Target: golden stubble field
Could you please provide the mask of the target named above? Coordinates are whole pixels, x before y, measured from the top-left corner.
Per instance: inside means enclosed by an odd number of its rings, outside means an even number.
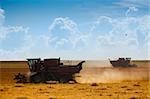
[[[0,98],[3,99],[149,99],[148,96],[148,82],[144,81],[125,81],[127,82],[115,83],[104,83],[94,84],[96,83],[90,84],[13,84],[5,84],[0,86],[0,94],[1,92]]]
[[[149,87],[150,89],[149,76],[149,67],[146,62],[146,64],[142,63],[143,66],[135,68],[122,68],[102,67],[87,67],[85,66],[80,73],[76,75],[76,79],[78,83],[72,84],[41,84],[43,83],[37,84],[28,84],[30,83],[24,84],[16,84],[14,80],[13,79],[14,74],[19,73],[17,72],[26,73],[28,72],[28,68],[22,63],[20,63],[24,66],[18,68],[19,65],[15,63],[15,66],[13,62],[12,67],[11,64],[7,64],[7,67],[5,64],[1,65],[0,72],[0,99],[150,99],[150,94]]]

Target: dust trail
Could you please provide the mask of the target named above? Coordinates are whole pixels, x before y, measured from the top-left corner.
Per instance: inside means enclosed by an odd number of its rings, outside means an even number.
[[[106,67],[102,68],[94,67],[96,68],[92,67],[94,68],[85,68],[79,73],[81,74],[76,75],[76,78],[75,78],[77,82],[82,83],[105,83],[118,82],[128,80],[148,80],[148,68],[116,68]]]

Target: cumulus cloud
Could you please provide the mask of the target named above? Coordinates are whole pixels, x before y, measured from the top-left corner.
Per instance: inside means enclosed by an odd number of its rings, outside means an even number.
[[[70,33],[74,33],[79,32],[78,27],[77,29],[77,25],[72,19],[71,21],[68,17],[62,18],[64,17],[57,17],[59,18],[55,18],[51,25],[49,26],[49,30],[52,31],[52,28],[53,30],[55,26],[59,25],[61,29],[66,29],[70,31]]]
[[[31,40],[30,38],[30,34],[28,33],[29,29],[27,26],[26,28],[22,26],[6,26],[4,25],[5,19],[4,10],[0,8],[0,55],[1,59],[6,59],[19,58],[20,56],[20,59],[23,54],[25,55],[27,53],[26,49],[27,49],[26,45],[29,39]],[[22,36],[21,34],[22,37],[21,38],[23,39],[21,43],[20,41],[21,45],[20,47],[19,45],[16,49],[15,47],[12,49],[3,49],[2,45],[3,46],[4,43],[5,45],[6,41],[9,42],[9,38],[7,37],[11,36],[10,37],[15,34],[18,34],[18,36],[21,32]],[[30,43],[28,46],[31,45]]]
[[[96,48],[102,49],[104,48],[113,50],[113,52],[111,52],[116,54],[114,55],[119,55],[117,51],[121,50],[120,55],[129,55],[134,56],[134,54],[139,53],[138,55],[141,57],[149,58],[148,57],[148,50],[150,47],[147,45],[149,45],[148,40],[149,42],[149,35],[148,37],[150,31],[149,24],[150,17],[149,15],[145,15],[140,17],[130,17],[128,14],[130,13],[131,15],[134,11],[138,11],[139,10],[135,7],[129,7],[125,13],[126,15],[127,16],[122,18],[116,19],[118,18],[113,18],[106,16],[99,16],[95,22],[94,22],[92,27],[91,28],[90,33],[93,34],[93,39],[95,43],[96,41]],[[107,27],[106,31],[105,28],[105,27]],[[97,36],[94,36],[95,35]],[[127,52],[129,53],[126,53]],[[142,55],[143,54],[145,55]]]
[[[10,34],[15,32],[16,33],[22,32],[27,33],[29,28],[25,28],[21,26],[0,26],[0,41],[4,40],[7,36],[7,35],[11,35]]]
[[[27,33],[29,28],[25,28],[22,26],[4,26],[3,21],[4,23],[5,19],[4,10],[0,8],[0,41],[1,41],[7,37],[7,35],[11,34],[9,33],[13,33],[16,32],[14,33],[21,32]]]
[[[43,43],[46,47],[50,46],[50,44],[54,42],[55,40],[56,42],[56,37],[51,37],[51,35],[41,34],[43,35],[40,35],[38,39],[39,39],[39,41],[43,42]]]
[[[63,18],[64,17],[57,17],[59,18],[55,18],[51,25],[49,27],[50,36],[53,38],[57,38],[55,40],[56,46],[54,47],[57,47],[58,49],[58,47],[63,45],[67,45],[71,48],[75,48],[77,47],[77,43],[81,42],[85,43],[85,39],[87,35],[87,34],[82,33],[78,28],[77,24],[72,20],[67,17]],[[56,29],[60,29],[60,31],[55,31]]]
[[[134,12],[139,10],[135,7],[128,7],[130,8],[126,11],[125,15],[128,16],[129,13],[133,11],[134,11]]]
[[[57,42],[55,47],[57,48],[58,47],[59,49],[60,46],[64,46],[65,43],[68,43],[68,40],[66,39],[62,39]]]
[[[100,16],[97,20],[93,25],[91,28],[91,33],[99,34],[97,40],[98,38],[98,42],[102,45],[113,45],[111,44],[117,45],[121,45],[125,46],[123,45],[129,46],[133,44],[134,45],[138,46],[139,43],[137,35],[140,33],[136,30],[142,30],[144,31],[142,33],[146,32],[143,29],[145,28],[148,29],[147,24],[147,22],[142,22],[148,20],[146,16],[144,19],[146,19],[147,20],[139,21],[144,17],[140,18],[132,17],[127,17],[120,19],[113,18],[105,16]],[[139,10],[134,7],[132,7],[127,10],[126,15],[132,11],[137,11]],[[105,25],[107,25],[104,27],[107,27],[107,31],[100,30],[101,31],[99,32],[96,31],[100,31],[99,30],[99,28],[100,28]],[[105,23],[101,25],[98,25],[102,23]],[[109,27],[106,26],[110,25],[109,26]],[[97,32],[98,33],[94,33],[96,32]],[[142,26],[143,25],[145,26]]]
[[[110,56],[117,56],[117,57],[122,55],[138,57],[143,57],[145,58],[149,56],[145,55],[148,53],[148,48],[150,48],[150,42],[149,44],[150,38],[150,24],[149,19],[150,21],[150,16],[146,15],[138,17],[131,17],[132,13],[139,10],[134,6],[130,6],[132,7],[128,7],[127,11],[125,13],[125,17],[121,18],[114,18],[106,16],[100,16],[93,22],[89,22],[93,25],[89,28],[87,28],[87,31],[81,31],[79,25],[69,17],[61,17],[55,18],[49,26],[48,28],[48,32],[34,37],[29,33],[29,28],[26,28],[22,26],[4,26],[3,22],[5,21],[4,10],[0,8],[0,40],[2,45],[3,41],[7,39],[7,37],[12,35],[15,33],[19,34],[22,33],[23,38],[22,36],[23,41],[19,43],[22,45],[18,47],[10,50],[8,50],[0,48],[0,55],[3,59],[22,58],[30,57],[37,56],[50,56],[48,55],[49,53],[51,57],[55,56],[59,56],[67,58],[72,57],[72,56],[78,58],[85,58],[91,57],[97,59],[98,57],[102,57],[107,58],[103,56],[105,56],[109,57]],[[144,52],[145,56],[143,54]]]
[[[95,55],[96,58],[99,52],[100,53],[105,53],[107,57],[107,53],[110,52],[108,55],[112,56],[119,55],[133,56],[138,57],[147,58],[147,52],[143,52],[145,51],[143,50],[147,50],[142,44],[147,44],[148,46],[148,42],[147,42],[149,38],[147,37],[149,29],[147,22],[145,22],[149,20],[149,16],[134,17],[132,17],[128,16],[129,12],[131,15],[134,11],[138,11],[139,10],[135,7],[129,7],[125,13],[127,15],[124,17],[119,19],[106,16],[99,16],[97,20],[93,22],[91,22],[92,24],[91,28],[88,28],[89,32],[84,34],[84,32],[80,31],[78,27],[78,24],[74,22],[74,21],[67,17],[63,18],[64,17],[55,18],[51,25],[49,27],[49,37],[48,35],[46,36],[47,40],[47,45],[51,46],[54,42],[55,48],[57,48],[62,50],[65,49],[61,47],[67,46],[66,45],[70,47],[75,48],[81,44],[82,43],[84,43],[84,46],[80,46],[84,49],[80,50],[86,56],[84,51],[90,51],[89,55]],[[142,34],[144,36],[143,41],[141,44],[141,38],[139,36]],[[75,50],[71,49],[68,48],[64,50],[73,51]],[[145,56],[140,54],[142,54],[141,52],[145,53]],[[60,31],[54,31],[57,30],[60,29]],[[107,49],[111,49],[112,50],[107,50]],[[139,47],[143,46],[142,48]],[[96,54],[93,53],[98,53]]]

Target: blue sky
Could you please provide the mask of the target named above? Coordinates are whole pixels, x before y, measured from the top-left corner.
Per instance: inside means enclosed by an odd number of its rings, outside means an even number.
[[[149,0],[0,0],[0,59],[25,59],[29,57],[39,57],[43,58],[56,57],[60,57],[63,59],[103,59],[119,57],[131,57],[134,59],[150,59],[150,56],[148,50],[150,47],[149,39],[150,41],[150,24],[149,5]]]

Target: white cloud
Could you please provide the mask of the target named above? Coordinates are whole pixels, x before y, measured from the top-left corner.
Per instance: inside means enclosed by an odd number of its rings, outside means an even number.
[[[85,39],[87,35],[82,33],[78,28],[77,24],[72,20],[67,17],[64,18],[60,17],[59,18],[55,18],[51,25],[49,27],[50,35],[52,38],[56,38],[55,41],[57,47],[58,49],[59,45],[62,45],[60,46],[68,44],[68,46],[71,45],[70,48],[75,48],[77,47],[77,43],[81,42],[85,43]],[[61,32],[64,31],[65,31],[63,34],[64,37],[60,36],[58,35],[60,34],[58,34],[54,36],[55,32],[52,30],[58,29],[60,28],[61,30],[59,31],[61,36]]]
[[[100,23],[102,28],[102,25],[105,25],[107,21],[108,24],[112,24],[113,22],[112,18],[109,17],[107,16],[99,16],[98,19],[95,22],[94,21],[90,30],[90,32],[93,32]],[[102,22],[104,21],[104,24]],[[101,23],[102,23],[102,24]]]
[[[29,32],[29,28],[27,28],[20,26],[4,26],[3,23],[5,19],[4,12],[4,10],[0,9],[0,40],[3,44],[3,40],[7,39],[8,35],[12,35],[15,33],[22,33],[23,35],[23,41],[21,45],[17,48],[10,50],[0,49],[0,57],[4,59],[24,59],[27,57],[31,57],[38,56],[42,58],[45,57],[55,57],[59,56],[67,59],[68,58],[74,58],[79,59],[86,58],[84,59],[91,58],[98,59],[102,57],[103,58],[112,57],[112,56],[116,57],[123,56],[130,56],[135,58],[139,57],[146,58],[149,56],[145,54],[149,51],[147,51],[150,45],[149,40],[150,42],[150,24],[149,19],[150,21],[150,16],[148,15],[143,16],[136,18],[138,17],[132,17],[128,15],[131,14],[135,11],[139,11],[138,10],[137,8],[132,6],[125,13],[127,17],[118,19],[117,18],[113,18],[106,16],[99,16],[97,20],[90,23],[93,23],[91,28],[87,28],[86,32],[80,30],[78,24],[69,18],[67,17],[63,17],[55,18],[48,28],[49,31],[40,35],[33,37]],[[144,40],[141,45],[140,37],[138,36],[142,35]],[[64,47],[66,47],[67,46],[66,50]]]
[[[113,57],[125,56],[135,58],[148,58],[147,53],[147,52],[143,51],[147,49],[145,48],[139,48],[141,47],[139,39],[139,30],[143,31],[142,34],[146,37],[148,37],[147,36],[146,32],[148,28],[146,23],[145,25],[145,21],[148,20],[148,16],[143,16],[138,18],[134,17],[129,17],[118,19],[105,16],[101,16],[96,20],[98,21],[93,22],[92,21],[93,25],[89,30],[91,32],[85,34],[79,30],[77,23],[76,23],[72,20],[68,18],[64,18],[60,17],[55,19],[49,27],[49,34],[44,37],[46,45],[51,47],[52,43],[54,43],[55,47],[59,49],[60,49],[59,52],[52,51],[51,48],[49,51],[54,54],[59,56],[66,57],[64,58],[70,57],[69,53],[75,53],[71,55],[75,56],[73,57],[80,58],[91,57],[95,59],[99,57],[101,57],[105,58],[115,56]],[[108,28],[108,32],[101,31],[97,30],[103,26],[105,25],[108,26],[112,26]],[[76,49],[68,49],[63,50],[63,47],[61,50],[61,46],[62,47],[68,44],[68,43],[71,44],[72,48]],[[83,41],[86,46],[87,47],[81,46],[83,48],[79,51],[76,47]],[[65,30],[66,31],[62,33],[64,37],[60,36],[59,38],[59,34],[60,33],[61,36],[61,32],[56,32],[58,34],[54,35],[56,33],[52,31],[59,29],[59,27],[61,31]],[[135,11],[134,7],[133,9],[131,8],[129,12],[132,14],[132,11]],[[144,38],[144,42],[145,44],[147,40],[147,38]]]
[[[26,28],[22,26],[6,26],[4,25],[5,19],[4,10],[0,8],[0,59],[10,59],[14,58],[12,59],[18,58],[16,59],[20,58],[24,58],[21,56],[26,56],[27,52],[27,48],[28,50],[29,48],[30,47],[32,43],[31,44],[31,41],[29,45],[29,41],[33,40],[32,39],[30,36],[30,34],[28,32],[29,28],[28,27]],[[3,44],[5,44],[4,40],[5,40],[9,41],[10,40],[6,37],[11,36],[15,34],[20,34],[20,33],[22,34],[23,42],[18,42],[21,43],[21,46],[19,46],[16,48],[11,49],[7,50],[6,49],[2,49]],[[28,45],[27,43],[28,41]]]
[[[108,52],[106,49],[110,49],[109,51],[112,52],[108,54],[111,56],[113,56],[117,55],[118,58],[119,56],[120,55],[131,56],[135,58],[135,56],[139,58],[150,58],[148,55],[148,49],[150,49],[149,43],[148,42],[150,31],[149,22],[150,24],[150,17],[149,15],[145,15],[140,17],[129,17],[128,14],[131,13],[132,15],[133,11],[137,11],[139,10],[135,7],[129,7],[129,8],[126,12],[126,16],[128,17],[119,18],[119,19],[106,16],[100,16],[97,20],[93,25],[90,32],[93,36],[92,38],[94,43],[95,41],[96,43],[95,49],[99,49],[103,49]],[[107,28],[108,26],[107,31],[104,31],[106,26]],[[142,34],[142,38],[141,36]],[[99,50],[101,51],[103,50]],[[101,28],[102,27],[104,28]]]
[[[28,32],[26,33],[22,32],[24,33],[20,36],[23,36],[20,38],[24,39],[20,42],[18,41],[20,44],[20,46],[16,46],[14,45],[13,44],[14,48],[8,49],[4,49],[0,48],[0,58],[1,60],[5,60],[9,59],[11,60],[18,59],[16,60],[20,59],[18,60],[23,60],[30,56],[32,56],[32,52],[33,52],[32,48],[35,44],[36,43],[34,39]],[[3,42],[5,45],[5,42],[2,41],[1,43],[2,43],[3,46]],[[13,34],[9,34],[9,36],[13,35],[14,33]],[[8,39],[6,38],[5,38],[6,40]],[[20,30],[19,32],[21,32]]]
[[[4,10],[0,8],[0,27],[2,25],[5,17],[4,14]]]
[[[136,12],[134,11],[138,11],[138,9],[137,8],[132,6],[133,7],[129,7],[125,14],[128,18],[128,14],[133,11]]]
[[[95,21],[92,27],[91,26],[91,30],[90,32],[95,34],[92,35],[99,34],[97,38],[97,39],[101,46],[106,45],[116,45],[114,46],[118,45],[121,46],[119,45],[126,46],[138,46],[139,43],[137,35],[138,35],[137,29],[139,29],[141,25],[141,21],[139,24],[139,20],[141,19],[134,17],[128,17],[120,19],[113,18],[106,16],[101,16],[97,19],[96,23]],[[132,11],[138,11],[138,9],[134,7],[128,7],[130,8],[126,11],[126,15]],[[104,26],[105,24],[106,26],[104,27],[107,27],[107,31],[103,31],[104,28],[98,32],[100,28]],[[144,27],[146,27],[145,25]],[[102,23],[104,24],[101,24]],[[102,25],[99,25],[100,24]],[[96,32],[98,33],[95,33]]]
[[[62,39],[57,42],[55,47],[57,48],[58,46],[58,48],[62,46],[64,46],[65,43],[68,43],[68,40],[66,39]]]
[[[57,17],[59,18],[55,18],[51,25],[49,27],[49,31],[52,31],[55,27],[55,26],[59,25],[61,29],[65,29],[70,31],[70,33],[74,33],[79,32],[78,27],[77,29],[77,24],[73,21],[68,18],[68,17],[63,18],[61,17]]]
[[[129,8],[127,7],[133,7],[131,6],[136,7],[149,7],[150,5],[149,6],[150,2],[149,0],[122,0],[113,4],[120,6],[125,7]]]
[[[4,26],[3,22],[5,21],[4,18],[5,20],[4,10],[0,8],[0,41],[1,41],[7,37],[7,35],[10,35],[10,33],[14,33],[15,31],[15,33],[22,32],[27,33],[29,29],[30,28],[25,28],[22,26]]]
[[[50,46],[51,43],[55,42],[57,38],[55,37],[51,37],[51,35],[41,34],[43,35],[40,35],[38,39],[39,39],[39,41],[43,42],[43,43],[46,47]]]
[[[2,26],[4,25],[0,26],[0,41],[4,40],[6,37],[12,33],[17,33],[22,32],[20,33],[24,32],[22,33],[27,33],[29,28],[25,28],[21,26]]]

